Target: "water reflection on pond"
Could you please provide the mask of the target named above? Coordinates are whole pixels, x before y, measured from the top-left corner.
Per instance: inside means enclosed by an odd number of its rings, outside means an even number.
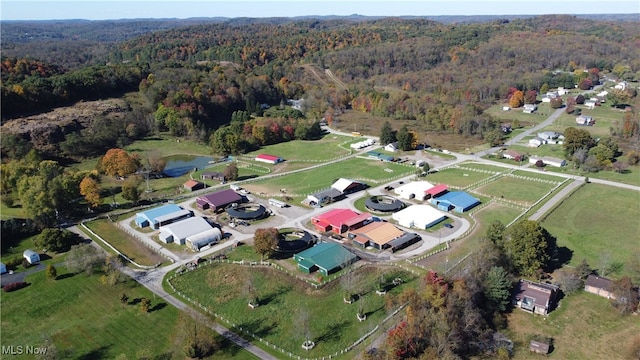
[[[209,156],[178,155],[174,155],[163,158],[166,160],[166,165],[164,171],[163,171],[166,176],[172,177],[176,177],[181,176],[193,170],[194,168],[201,169],[205,168],[213,158]]]

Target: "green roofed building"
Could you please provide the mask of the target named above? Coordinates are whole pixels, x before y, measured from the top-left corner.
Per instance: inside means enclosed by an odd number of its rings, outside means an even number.
[[[320,242],[311,248],[294,255],[294,259],[298,264],[298,268],[305,273],[310,273],[316,270],[318,270],[321,274],[326,276],[344,266],[352,263],[358,260],[358,257],[350,252],[339,244],[333,243]]]

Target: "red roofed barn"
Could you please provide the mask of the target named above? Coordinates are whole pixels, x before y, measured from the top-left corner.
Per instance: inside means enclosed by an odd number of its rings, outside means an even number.
[[[265,162],[266,163],[272,164],[276,164],[284,161],[284,159],[280,157],[272,155],[266,154],[260,154],[255,157],[255,161]]]
[[[312,218],[312,222],[316,227],[319,232],[323,232],[332,231],[337,234],[341,234],[353,228],[361,227],[367,220],[371,219],[371,215],[367,213],[360,214],[350,209],[333,209]]]

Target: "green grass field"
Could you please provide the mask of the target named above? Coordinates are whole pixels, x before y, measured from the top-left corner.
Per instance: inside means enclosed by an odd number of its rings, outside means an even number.
[[[502,198],[519,203],[523,206],[527,206],[534,203],[555,187],[555,184],[544,182],[531,181],[518,179],[511,177],[502,177],[481,187],[474,190],[482,194],[498,198]]]
[[[517,170],[512,173],[512,174],[516,176],[522,176],[535,178],[543,180],[553,181],[556,182],[560,182],[564,181],[564,177],[559,176],[555,176],[551,173],[544,173],[539,171],[537,172],[533,172]]]
[[[573,253],[570,265],[578,265],[584,258],[594,268],[600,268],[605,261],[610,265],[617,263],[623,265],[618,273],[612,274],[615,278],[628,273],[624,266],[635,258],[640,257],[639,239],[640,229],[640,193],[634,191],[621,189],[595,184],[587,184],[576,191],[550,214],[541,224],[556,238],[559,246],[567,246]]]
[[[2,345],[40,346],[47,340],[54,345],[59,358],[70,359],[113,359],[123,354],[131,360],[143,357],[184,358],[183,348],[186,343],[185,331],[197,325],[190,317],[180,314],[178,310],[165,302],[131,280],[114,286],[100,284],[99,275],[87,276],[83,274],[67,274],[64,268],[59,268],[58,273],[61,279],[55,280],[46,279],[43,271],[27,276],[28,287],[9,293],[3,293],[0,302],[2,306]],[[253,359],[252,355],[241,350],[201,324],[197,326],[199,332],[220,341],[225,348],[211,356],[217,359]],[[142,314],[138,303],[143,297],[151,300],[151,312]],[[129,304],[122,304],[119,299],[123,292],[129,297]],[[10,359],[34,359],[26,354],[21,356],[11,356]],[[49,348],[50,354],[55,349]]]
[[[428,175],[423,179],[433,184],[443,183],[447,185],[464,188],[488,177],[493,176],[490,174],[451,167]]]
[[[288,162],[306,161],[325,161],[351,154],[349,144],[363,140],[361,139],[355,139],[351,137],[328,134],[319,140],[307,141],[292,141],[266,146],[257,151],[246,154],[252,157],[261,153],[265,153],[282,157]]]
[[[509,169],[503,167],[486,164],[469,162],[459,164],[460,168],[461,167],[480,170],[484,171],[488,171],[496,173],[501,173],[507,171],[509,171]]]
[[[477,224],[472,234],[465,238],[452,243],[450,249],[420,261],[419,263],[438,272],[444,272],[446,267],[456,263],[470,253],[477,251],[482,245],[480,239],[484,237],[486,227],[494,221],[498,220],[507,225],[521,214],[521,210],[494,202],[475,213],[474,217],[477,219]]]
[[[351,158],[334,164],[331,164],[291,174],[284,175],[279,177],[256,181],[245,184],[245,187],[253,192],[278,193],[279,189],[286,188],[289,195],[293,197],[302,197],[321,190],[329,188],[334,181],[342,177],[363,181],[372,186],[383,183],[397,177],[405,175],[409,175],[415,172],[415,168],[410,166],[406,166],[393,163],[357,158]]]
[[[554,359],[609,359],[613,360],[632,359],[628,347],[640,332],[640,323],[635,315],[622,316],[611,305],[608,299],[590,293],[582,292],[564,297],[560,302],[560,306],[546,317],[534,315],[515,308],[508,318],[508,328],[505,332],[506,336],[514,342],[514,353],[512,358],[516,360],[532,359],[546,356],[542,355],[534,356],[529,351],[529,342],[533,336],[538,335],[553,338],[554,350],[545,358]]]
[[[186,140],[180,140],[168,134],[162,134],[156,137],[151,137],[137,141],[125,147],[128,152],[134,152],[144,154],[153,152],[157,152],[162,157],[174,155],[211,155],[213,149],[208,145]]]
[[[106,241],[121,252],[140,265],[153,266],[157,264],[166,262],[167,260],[146,246],[139,240],[133,238],[124,231],[106,219],[102,219],[86,222],[86,226],[99,235]],[[100,241],[97,242],[102,245]]]
[[[321,357],[339,352],[379,324],[387,314],[384,304],[385,297],[375,294],[374,290],[382,273],[388,281],[396,277],[402,277],[406,282],[402,285],[390,289],[390,293],[397,294],[415,281],[406,273],[393,267],[360,269],[353,273],[354,289],[359,286],[363,294],[362,303],[363,311],[367,316],[366,321],[360,322],[355,317],[361,303],[346,304],[343,300],[343,290],[339,281],[329,284],[325,288],[316,290],[300,280],[287,276],[275,269],[259,267],[252,268],[238,265],[226,264],[213,264],[170,280],[177,290],[234,323],[259,337],[288,351],[306,357]],[[316,343],[316,347],[306,352],[300,347],[304,340],[304,329],[299,320],[302,312],[308,314],[310,335]],[[253,284],[261,306],[254,309],[248,308],[248,296],[244,288],[247,283]]]

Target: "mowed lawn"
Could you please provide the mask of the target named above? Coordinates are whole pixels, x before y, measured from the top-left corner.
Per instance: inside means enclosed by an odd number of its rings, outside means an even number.
[[[260,150],[249,153],[246,155],[253,157],[261,153],[264,153],[277,156],[284,158],[287,162],[306,161],[325,161],[351,154],[349,144],[363,140],[350,137],[327,134],[322,139],[305,141],[303,140],[290,141],[262,147]]]
[[[464,188],[477,182],[492,176],[492,174],[452,167],[428,175],[423,179],[433,184],[438,184],[442,183],[451,186]]]
[[[409,175],[415,172],[415,167],[407,166],[394,163],[358,158],[350,158],[342,161],[303,171],[276,177],[244,184],[246,188],[254,192],[278,193],[279,189],[285,188],[290,196],[302,196],[322,190],[327,189],[339,178],[347,178],[366,182],[371,186],[375,186],[382,183],[404,175]]]
[[[559,308],[551,312],[548,317],[537,316],[515,308],[508,318],[508,328],[504,333],[515,343],[513,360],[522,360],[542,357],[532,355],[529,350],[529,342],[534,335],[539,335],[553,339],[554,350],[546,357],[553,359],[607,359],[612,360],[633,359],[629,353],[629,347],[634,339],[640,334],[640,322],[637,317],[632,315],[622,316],[615,310],[607,299],[596,295],[584,292],[580,292],[561,299]]]
[[[541,182],[529,180],[517,179],[512,177],[504,176],[481,187],[476,189],[475,190],[482,194],[516,202],[524,206],[530,205],[534,203],[556,186],[557,185],[546,182]]]
[[[364,294],[361,300],[348,304],[343,301],[344,291],[340,280],[336,280],[325,287],[317,290],[300,280],[268,267],[251,267],[229,264],[212,264],[169,280],[180,292],[240,327],[260,338],[285,350],[304,357],[315,358],[334,354],[349,346],[381,322],[388,314],[385,308],[385,298],[399,293],[407,286],[411,286],[414,281],[406,272],[394,267],[376,268],[372,267],[356,270],[352,276],[353,289],[359,289]],[[388,295],[380,296],[375,293],[375,288],[383,273],[388,283],[396,277],[401,277],[406,283],[390,289]],[[307,315],[309,336],[317,345],[311,350],[305,351],[300,348],[305,338],[305,327],[302,322],[303,313]],[[252,284],[258,297],[260,306],[252,310],[248,305],[248,295],[247,284]],[[361,303],[367,319],[361,322],[357,320],[356,316]]]
[[[639,244],[640,234],[640,192],[591,183],[578,189],[549,215],[542,224],[550,233],[557,237],[559,246],[567,246],[573,253],[571,264],[577,266],[584,258],[593,267],[600,267],[603,261],[608,261],[610,266],[615,263],[627,264],[634,259],[640,257],[640,249]],[[628,270],[623,266],[620,272],[612,275],[616,277],[626,274]]]
[[[146,246],[139,240],[135,239],[120,228],[115,225],[108,220],[104,219],[91,221],[86,223],[87,227],[100,236],[111,245],[140,265],[153,266],[167,261],[167,260]],[[102,242],[96,239],[97,243],[104,247]]]
[[[196,324],[188,315],[181,314],[178,310],[131,280],[114,286],[102,285],[99,280],[99,275],[67,274],[65,268],[58,268],[59,280],[46,279],[43,271],[29,275],[26,280],[31,285],[15,292],[3,293],[0,302],[2,309],[2,345],[28,345],[41,346],[45,340],[52,342],[59,357],[65,359],[113,359],[122,354],[126,355],[128,359],[149,358],[184,358],[183,349],[187,342],[185,329],[193,329]],[[223,349],[214,354],[211,358],[236,359],[252,359],[253,357],[222,338],[202,324],[197,324],[198,331],[221,342]],[[143,297],[151,300],[151,312],[141,313],[139,302]],[[124,292],[129,298],[129,304],[120,303],[120,297]],[[11,356],[11,359],[33,359],[33,355]]]

